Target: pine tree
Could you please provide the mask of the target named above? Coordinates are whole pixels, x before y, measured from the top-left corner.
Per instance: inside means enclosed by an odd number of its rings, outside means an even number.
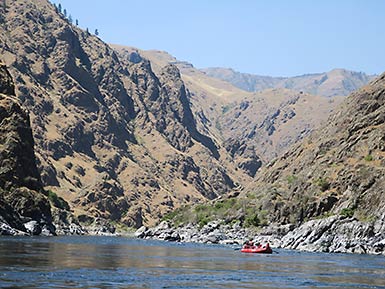
[[[63,11],[64,16],[67,17],[67,12],[65,8]]]
[[[78,26],[79,22],[78,24],[78,19],[75,20],[76,26]]]
[[[95,35],[98,36],[99,34],[99,33],[98,29],[95,29]]]
[[[68,20],[72,25],[73,21],[71,14],[69,14],[68,19]]]
[[[62,7],[60,3],[58,5],[58,10],[61,14],[62,10]]]

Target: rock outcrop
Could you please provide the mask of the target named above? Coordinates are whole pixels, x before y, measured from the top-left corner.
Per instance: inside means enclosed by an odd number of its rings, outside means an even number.
[[[189,242],[202,243],[215,244],[238,245],[242,244],[252,236],[251,232],[241,227],[239,223],[235,223],[231,226],[222,224],[221,220],[209,222],[209,223],[200,228],[192,224],[187,224],[187,225],[175,228],[172,224],[166,221],[163,221],[155,227],[151,228],[148,228],[144,226],[138,229],[134,234],[137,238],[150,239],[179,242]]]
[[[41,234],[43,230],[45,234],[55,234],[55,229],[52,224],[52,219],[49,201],[43,193],[43,188],[37,168],[34,152],[34,145],[28,112],[19,104],[14,94],[15,88],[11,77],[4,64],[0,64],[0,173],[0,221],[1,225],[0,234],[14,235],[15,234],[25,234],[29,233],[35,235]]]

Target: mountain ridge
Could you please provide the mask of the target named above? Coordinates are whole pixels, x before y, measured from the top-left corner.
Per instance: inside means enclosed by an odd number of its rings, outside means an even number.
[[[115,50],[124,57],[129,57],[130,53],[137,53],[149,59],[153,65],[155,70],[166,64],[171,63],[179,68],[182,76],[191,95],[190,102],[200,128],[221,143],[236,164],[237,168],[247,174],[246,178],[241,176],[244,185],[249,181],[248,177],[253,178],[259,169],[288,148],[322,123],[333,110],[342,101],[343,97],[337,96],[327,98],[284,88],[266,89],[262,91],[253,93],[244,91],[222,80],[208,76],[204,73],[185,61],[179,61],[174,57],[166,52],[157,50],[141,50],[136,48],[119,45],[111,45]]]
[[[375,75],[368,75],[362,72],[357,72],[339,68],[333,69],[331,71],[320,73],[312,73],[290,77],[275,77],[258,75],[238,72],[230,68],[225,68],[216,67],[212,68],[204,68],[200,70],[210,76],[221,79],[230,83],[241,89],[252,92],[260,91],[269,88],[288,88],[313,94],[327,97],[342,96],[346,96],[363,85],[374,79]]]

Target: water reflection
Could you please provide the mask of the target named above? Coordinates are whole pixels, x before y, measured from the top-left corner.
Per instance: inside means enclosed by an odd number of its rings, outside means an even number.
[[[29,287],[34,288],[51,288],[55,287],[68,288],[213,288],[354,288],[385,288],[385,258],[380,256],[369,256],[303,253],[281,250],[279,254],[265,255],[253,255],[243,254],[230,247],[156,242],[114,237],[71,237],[37,238],[0,238],[0,287],[10,286],[17,288]]]

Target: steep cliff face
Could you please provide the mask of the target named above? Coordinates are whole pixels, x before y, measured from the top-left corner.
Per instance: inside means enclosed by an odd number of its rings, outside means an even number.
[[[228,106],[222,116],[220,116],[218,122],[220,123],[226,149],[233,157],[238,166],[247,172],[252,177],[256,176],[259,169],[283,153],[294,144],[298,142],[323,123],[333,110],[340,104],[343,99],[342,97],[336,97],[332,100],[326,98],[305,93],[299,93],[292,90],[284,89],[274,89],[256,93],[251,97],[245,97],[241,102],[235,102]]]
[[[168,64],[172,64],[178,67],[185,84],[190,93],[191,108],[196,118],[198,127],[217,141],[225,151],[221,153],[227,156],[234,168],[231,173],[245,185],[257,174],[259,169],[288,149],[293,144],[299,141],[313,130],[321,125],[344,98],[335,96],[330,98],[308,94],[295,87],[291,89],[284,88],[264,89],[275,86],[265,86],[260,88],[264,91],[252,92],[244,91],[218,78],[212,77],[196,68],[191,64],[177,59],[164,51],[152,50],[145,51],[134,48],[117,45],[112,46],[123,58],[128,58],[138,52],[148,58],[156,71],[160,71],[162,67]],[[338,77],[332,76],[333,84]],[[299,86],[301,81],[297,80]],[[311,79],[306,82],[311,83]]]
[[[55,232],[52,226],[52,219],[49,202],[42,192],[43,190],[36,164],[34,152],[34,145],[28,112],[21,107],[14,94],[14,85],[11,77],[4,64],[0,64],[0,176],[0,224],[1,222],[0,234],[14,234],[16,229],[24,232],[28,231],[24,224],[30,221],[35,221],[44,226],[48,234]]]
[[[131,226],[153,223],[166,212],[182,205],[213,198],[230,190],[234,184],[221,162],[217,146],[213,140],[199,132],[189,106],[189,94],[175,66],[167,66],[157,76],[152,70],[150,63],[136,53],[127,58],[118,56],[109,46],[96,37],[70,24],[47,0],[30,1],[16,0],[4,10],[0,36],[0,50],[3,59],[9,67],[16,80],[16,94],[25,107],[31,111],[31,120],[37,157],[43,185],[69,201],[77,214],[105,218],[126,223]]]
[[[356,217],[374,219],[380,218],[385,204],[381,198],[382,192],[385,184],[383,176],[384,170],[384,128],[385,112],[384,108],[385,76],[383,75],[369,85],[354,93],[345,101],[338,111],[331,116],[326,126],[318,130],[301,144],[286,153],[268,167],[258,180],[269,188],[261,191],[269,192],[270,199],[277,198],[272,202],[274,210],[273,219],[284,223],[296,221],[302,222],[305,218],[315,217],[327,212],[339,213],[344,209],[349,209]]]
[[[257,180],[247,188],[247,192],[257,197],[256,212],[268,212],[268,221],[281,225],[290,224],[297,226],[305,223],[298,230],[294,230],[285,242],[285,247],[309,249],[311,244],[315,244],[317,250],[371,252],[384,251],[383,240],[385,236],[385,204],[383,196],[385,185],[385,75],[383,75],[348,97],[339,110],[334,113],[323,128],[319,129],[303,142],[289,151],[265,168]],[[312,221],[311,225],[305,225],[308,220],[324,218],[325,220]],[[342,248],[333,242],[341,243],[346,247]],[[310,227],[314,232],[308,239]],[[333,215],[337,217],[326,218]]]

